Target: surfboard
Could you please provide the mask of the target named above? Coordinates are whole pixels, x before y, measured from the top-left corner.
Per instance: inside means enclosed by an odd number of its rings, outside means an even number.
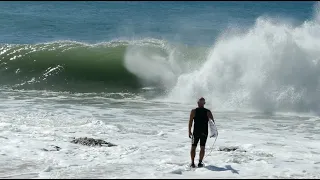
[[[210,138],[215,137],[219,136],[218,135],[217,127],[216,126],[212,119],[210,119],[209,122],[210,136]]]

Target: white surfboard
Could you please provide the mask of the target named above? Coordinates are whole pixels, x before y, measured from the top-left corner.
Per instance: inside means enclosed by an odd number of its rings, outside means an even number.
[[[210,134],[210,138],[215,137],[219,136],[218,135],[218,131],[216,126],[212,119],[210,119],[208,123],[209,123]]]

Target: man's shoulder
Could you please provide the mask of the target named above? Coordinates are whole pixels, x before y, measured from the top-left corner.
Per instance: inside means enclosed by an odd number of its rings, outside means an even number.
[[[212,112],[208,109],[203,107],[201,108],[199,108],[198,107],[191,110],[192,111],[196,111],[198,109],[208,111]]]

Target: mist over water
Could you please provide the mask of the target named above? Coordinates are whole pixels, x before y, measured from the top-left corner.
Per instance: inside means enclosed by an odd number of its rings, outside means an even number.
[[[169,98],[181,101],[194,102],[197,97],[201,96],[205,96],[208,100],[213,102],[215,108],[232,109],[236,109],[249,108],[266,112],[281,111],[307,112],[311,111],[318,112],[320,99],[319,86],[320,68],[319,64],[320,54],[320,36],[319,13],[316,13],[314,19],[306,21],[299,25],[295,26],[285,21],[264,17],[259,17],[253,27],[248,28],[247,32],[241,33],[236,33],[224,34],[215,42],[206,58],[205,62],[197,69],[190,73],[181,74],[178,78],[177,83],[169,94]],[[315,12],[320,11],[317,8]]]

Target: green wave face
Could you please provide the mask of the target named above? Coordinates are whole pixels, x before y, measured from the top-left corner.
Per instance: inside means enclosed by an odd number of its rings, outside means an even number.
[[[113,88],[124,88],[133,89],[140,86],[138,79],[123,66],[123,58],[126,48],[126,44],[110,45],[99,45],[91,46],[83,44],[71,42],[61,42],[57,43],[30,45],[2,45],[0,49],[0,73],[1,77],[0,81],[1,85],[11,86],[16,88],[27,89],[43,89],[58,90],[81,91],[94,91]]]
[[[148,59],[152,64],[152,55],[164,57],[164,61],[168,61],[170,53],[164,42],[157,40],[143,40],[141,41],[119,41],[90,45],[82,43],[68,41],[27,45],[14,45],[8,44],[0,45],[0,85],[20,89],[50,90],[57,91],[91,92],[104,91],[136,91],[144,87],[160,87],[164,84],[156,79],[152,81],[146,79],[150,78],[153,72],[145,78],[140,76],[141,73],[128,70],[125,64],[125,60],[126,52],[128,47],[138,47],[140,51],[143,49],[143,53],[148,54]],[[165,75],[167,70],[165,68],[161,75]],[[147,68],[138,71],[147,71]],[[181,56],[183,60],[188,59]]]

